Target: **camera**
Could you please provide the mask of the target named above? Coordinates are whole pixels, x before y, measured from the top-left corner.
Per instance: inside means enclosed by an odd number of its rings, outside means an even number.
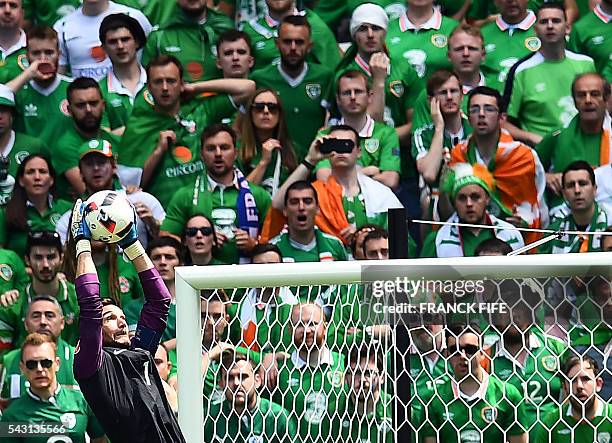
[[[320,145],[319,149],[322,154],[330,154],[331,152],[335,152],[339,154],[345,154],[350,153],[354,149],[355,145],[354,141],[350,139],[344,139],[330,138],[324,140]]]

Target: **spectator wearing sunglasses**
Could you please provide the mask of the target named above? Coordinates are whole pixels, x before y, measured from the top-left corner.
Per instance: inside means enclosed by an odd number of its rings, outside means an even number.
[[[85,400],[80,390],[63,387],[58,383],[57,374],[61,363],[56,351],[56,345],[49,337],[37,333],[29,334],[21,348],[22,356],[20,364],[21,370],[30,383],[26,393],[11,403],[2,416],[2,423],[26,422],[33,424],[41,422],[54,426],[49,426],[54,432],[44,438],[45,441],[61,441],[86,442],[86,432],[93,443],[102,443],[107,441],[104,431]],[[2,440],[8,443],[25,441],[32,442],[40,439],[32,437],[21,438],[5,436]]]
[[[527,443],[526,419],[522,394],[512,385],[504,383],[494,375],[489,375],[481,365],[485,357],[482,347],[480,329],[475,325],[466,326],[462,324],[454,324],[448,328],[446,354],[451,370],[450,382],[434,383],[430,392],[422,393],[424,398],[431,396],[431,400],[428,404],[425,425],[423,431],[424,443],[434,443],[438,441],[508,441],[512,443]]]
[[[247,104],[248,111],[241,120],[240,135],[241,133],[239,157],[240,162],[249,182],[260,185],[273,196],[292,171],[297,165],[297,160],[288,131],[282,103],[277,93],[273,89],[265,88],[256,91],[252,96]]]
[[[6,407],[7,403],[19,397],[26,392],[26,379],[20,368],[20,363],[22,359],[22,351],[20,346],[29,334],[40,334],[46,336],[55,344],[57,356],[60,362],[57,378],[59,384],[68,388],[76,388],[77,384],[73,372],[74,347],[68,343],[62,338],[62,334],[66,329],[66,320],[61,306],[57,299],[50,295],[37,295],[27,305],[22,321],[20,316],[19,321],[24,324],[25,328],[23,337],[14,343],[17,348],[5,354],[2,363],[3,367],[0,379],[0,409]]]
[[[185,265],[195,265],[200,266],[226,264],[213,257],[213,252],[217,245],[215,231],[209,218],[203,215],[195,215],[188,220],[184,232],[184,236],[183,240],[185,248],[184,257]]]

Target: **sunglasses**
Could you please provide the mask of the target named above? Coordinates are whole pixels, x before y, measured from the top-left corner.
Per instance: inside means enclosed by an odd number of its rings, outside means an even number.
[[[185,235],[188,237],[192,237],[196,236],[198,232],[200,232],[205,236],[210,236],[213,232],[213,228],[211,227],[206,226],[204,227],[190,227],[185,229]]]
[[[52,367],[53,361],[49,359],[42,359],[40,360],[27,360],[25,363],[26,368],[29,370],[33,370],[37,369],[39,365],[44,369],[48,369]]]
[[[458,346],[457,347],[453,353],[451,350],[451,356],[456,356],[463,352],[464,352],[467,357],[471,357],[475,355],[475,354],[479,352],[479,347],[475,345],[469,344],[468,345]]]
[[[267,106],[268,111],[272,113],[278,111],[280,107],[278,103],[268,102],[254,102],[251,107],[253,109],[259,112],[260,112],[264,111]]]

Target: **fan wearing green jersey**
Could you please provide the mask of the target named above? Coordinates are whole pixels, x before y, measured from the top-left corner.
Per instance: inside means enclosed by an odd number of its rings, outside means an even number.
[[[23,288],[29,280],[29,276],[26,272],[23,260],[14,251],[0,247],[0,295],[11,290]],[[0,301],[0,304],[4,305],[4,301]]]
[[[409,61],[419,76],[427,78],[438,69],[447,69],[451,67],[447,57],[447,50],[448,38],[453,29],[457,26],[458,22],[448,17],[442,15],[438,7],[434,7],[434,0],[406,0],[407,6],[407,11],[400,15],[398,19],[390,23],[387,35],[387,42],[391,59],[403,58]]]
[[[44,443],[50,441],[68,441],[78,443],[84,443],[90,439],[92,443],[105,443],[107,439],[101,426],[91,410],[80,390],[62,386],[58,383],[57,374],[60,368],[61,361],[57,354],[57,346],[51,339],[38,333],[29,334],[22,346],[21,353],[20,369],[29,381],[29,388],[5,410],[1,420],[4,423],[24,422],[33,424],[40,423],[48,424],[51,429],[49,433],[45,436],[34,433],[26,433],[19,435],[3,436],[3,442],[12,443],[22,442],[29,443]],[[85,434],[89,436],[88,440]]]
[[[24,20],[26,29],[35,25],[46,25],[53,26],[59,20],[75,11],[81,4],[81,0],[23,0],[23,8],[25,13]]]
[[[57,355],[60,360],[60,366],[57,376],[58,383],[70,389],[77,388],[77,383],[74,377],[73,370],[74,347],[61,338],[66,325],[66,318],[63,312],[62,305],[66,306],[66,302],[51,295],[37,295],[32,297],[28,297],[25,306],[23,316],[19,318],[19,322],[25,325],[24,335],[12,344],[16,347],[2,356],[2,374],[0,378],[0,408],[4,409],[9,402],[25,393],[29,383],[20,369],[20,363],[22,359],[22,353],[21,346],[28,334],[37,333],[46,336],[57,345]],[[0,335],[3,341],[11,336],[5,336],[5,330],[1,330]],[[2,321],[11,320],[3,315]],[[70,316],[75,313],[72,311],[68,311]]]
[[[604,76],[608,81],[612,81],[612,58],[609,57],[612,52],[612,29],[609,25],[612,18],[612,0],[602,0],[593,10],[574,24],[568,45],[570,50],[588,55],[593,58],[598,72]]]
[[[393,426],[392,399],[382,388],[385,375],[383,359],[384,351],[381,345],[372,345],[362,344],[352,348],[346,359],[345,385],[348,391],[347,398],[347,408],[343,415],[342,422],[342,442],[353,443],[390,443],[394,441],[393,434]]]
[[[185,69],[185,82],[192,82],[219,78],[221,74],[216,65],[216,39],[221,32],[234,28],[232,21],[224,14],[207,7],[207,2],[203,0],[163,0],[164,4],[175,3],[170,9],[167,19],[154,28],[148,38],[144,49],[142,62],[145,66],[152,60],[162,55],[170,55],[176,57]]]
[[[501,441],[513,443],[526,443],[528,439],[526,428],[526,418],[521,394],[514,386],[502,382],[495,375],[486,373],[481,364],[486,356],[482,348],[481,330],[475,325],[466,327],[460,324],[451,326],[448,331],[446,354],[452,370],[452,379],[441,384],[434,383],[434,388],[429,394],[431,399],[425,412],[426,421],[423,429],[424,443],[434,443],[439,441],[460,443],[469,442],[496,443]]]
[[[27,65],[24,61],[26,58],[26,34],[21,27],[24,14],[24,10],[22,6],[22,0],[8,0],[0,3],[2,11],[2,19],[0,23],[0,83],[4,84],[15,77],[20,74]]]
[[[224,396],[223,403],[210,414],[205,421],[204,428],[205,441],[222,441],[231,440],[237,443],[247,443],[257,441],[264,441],[272,443],[292,442],[296,434],[297,428],[295,420],[289,418],[290,413],[279,405],[259,395],[258,391],[261,386],[261,375],[257,369],[257,365],[246,355],[232,350],[225,350],[221,358],[219,384]]]
[[[47,26],[35,26],[27,32],[27,59],[23,62],[29,64],[23,72],[7,84],[16,94],[17,114],[15,127],[17,131],[34,137],[38,137],[53,149],[56,145],[58,140],[72,122],[68,109],[68,103],[66,94],[70,79],[58,74],[59,53],[58,38],[56,31]]]
[[[304,158],[312,141],[315,137],[318,130],[324,125],[326,117],[326,107],[329,101],[329,97],[324,96],[330,92],[333,79],[332,67],[305,61],[313,46],[311,26],[306,17],[298,15],[289,15],[284,18],[279,26],[276,43],[281,59],[279,64],[265,67],[254,72],[251,77],[256,83],[258,88],[270,88],[275,90],[283,102],[285,109],[285,118],[287,125],[291,130],[291,134],[298,161]]]
[[[375,121],[368,112],[368,106],[373,98],[368,76],[360,70],[346,70],[338,78],[336,84],[336,102],[341,115],[340,120],[333,120],[329,122],[330,126],[336,124],[349,126],[359,133],[359,141],[361,153],[358,162],[360,167],[359,172],[393,189],[398,187],[400,180],[400,142],[396,131],[384,123]],[[331,174],[331,161],[326,159],[317,163],[317,179],[325,181]],[[325,135],[329,134],[329,128],[324,128],[318,135]]]
[[[216,45],[217,51],[217,66],[221,71],[223,78],[248,78],[254,63],[251,40],[246,32],[231,29],[219,34]]]
[[[612,427],[612,407],[599,396],[603,384],[600,369],[595,361],[589,357],[573,356],[566,361],[562,368],[564,377],[563,386],[564,392],[567,396],[567,400],[554,411],[545,416],[534,441],[536,443],[561,443],[588,442],[605,443],[611,441]]]
[[[562,194],[567,204],[557,212],[551,220],[550,229],[557,231],[577,231],[592,232],[602,231],[612,224],[612,212],[607,206],[598,204],[595,200],[597,189],[594,171],[588,163],[581,160],[577,160],[566,167],[562,175]],[[591,235],[563,234],[562,236],[546,243],[539,248],[539,253],[550,253],[557,254],[595,252],[601,251],[601,236]]]
[[[563,203],[561,180],[562,171],[573,162],[579,160],[585,161],[594,167],[603,166],[609,166],[612,161],[611,154],[611,119],[605,105],[610,97],[610,84],[598,73],[586,73],[576,77],[572,85],[572,95],[578,113],[571,121],[568,126],[561,128],[549,134],[535,147],[546,173],[549,212],[553,215]]]
[[[107,75],[99,81],[103,98],[106,104],[105,111],[108,116],[110,127],[115,134],[122,134],[129,116],[131,113],[136,96],[145,86],[147,79],[146,71],[139,61],[136,52],[143,47],[146,41],[146,34],[137,20],[125,14],[112,14],[104,18],[100,26],[100,41],[105,52],[111,60],[112,66]]]
[[[556,129],[568,125],[577,113],[571,95],[571,85],[577,75],[595,71],[595,65],[590,57],[572,52],[566,49],[566,37],[569,33],[570,29],[563,6],[557,3],[545,3],[538,10],[536,16],[535,32],[541,43],[539,51],[524,59],[513,66],[507,79],[504,98],[507,107],[508,121],[505,126],[514,138],[532,146],[540,142],[544,136]]]
[[[266,12],[260,16],[249,21],[243,29],[251,39],[255,64],[254,69],[260,69],[279,62],[280,53],[275,41],[278,36],[279,26],[284,17],[291,15],[299,15],[306,18],[311,28],[312,49],[307,56],[307,61],[329,67],[335,67],[340,60],[340,52],[335,37],[327,25],[316,13],[309,9],[299,11],[296,6],[296,0],[266,0]]]
[[[15,180],[18,167],[24,158],[31,154],[38,153],[48,154],[49,150],[47,146],[42,140],[17,132],[13,129],[16,113],[15,97],[13,92],[9,87],[0,84],[0,205],[6,204],[10,198],[15,184]]]
[[[312,303],[304,303],[293,306],[291,316],[291,331],[295,348],[291,355],[279,364],[278,387],[273,392],[273,401],[289,411],[291,420],[297,420],[299,437],[302,442],[308,443],[328,441],[329,437],[339,435],[341,423],[339,411],[345,411],[346,401],[344,386],[344,360],[341,355],[330,350],[326,342],[327,326],[322,306]]]
[[[59,276],[62,267],[63,255],[63,248],[58,233],[51,231],[32,232],[28,237],[25,260],[32,273],[31,281],[22,288],[2,294],[2,298],[8,306],[0,309],[0,336],[6,339],[10,338],[12,342],[12,347],[19,347],[27,334],[23,321],[26,316],[29,304],[34,298],[40,295],[48,295],[53,297],[59,302],[63,314],[65,327],[63,327],[62,338],[72,346],[76,345],[78,338],[78,305],[74,285]]]

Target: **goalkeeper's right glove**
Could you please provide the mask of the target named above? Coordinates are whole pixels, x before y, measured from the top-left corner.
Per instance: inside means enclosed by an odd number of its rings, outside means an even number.
[[[70,224],[70,229],[72,236],[75,240],[76,244],[76,254],[77,258],[82,252],[91,252],[91,243],[90,245],[91,233],[83,216],[84,208],[84,204],[81,199],[77,199],[73,208]]]

